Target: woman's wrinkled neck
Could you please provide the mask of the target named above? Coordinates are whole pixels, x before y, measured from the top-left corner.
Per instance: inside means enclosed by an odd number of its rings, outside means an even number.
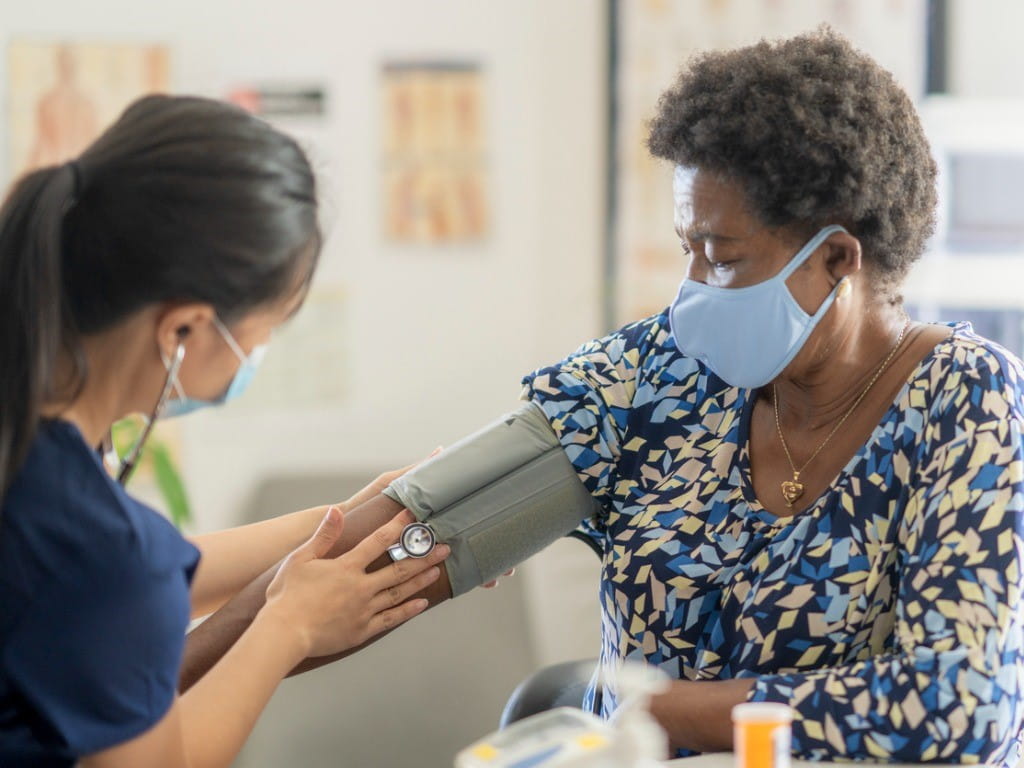
[[[773,390],[778,393],[780,417],[794,429],[813,431],[825,428],[844,416],[881,373],[881,368],[892,361],[891,353],[906,339],[907,317],[901,305],[890,303],[876,303],[864,307],[863,312],[851,312],[845,321],[821,328],[809,341],[809,346],[773,384],[765,388],[764,394],[771,398]]]

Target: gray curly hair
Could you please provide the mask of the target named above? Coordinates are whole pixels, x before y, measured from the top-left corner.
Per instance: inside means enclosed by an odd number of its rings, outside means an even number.
[[[653,154],[679,165],[717,172],[740,185],[752,210],[767,226],[797,230],[806,235],[829,223],[841,223],[861,241],[864,256],[885,287],[897,287],[915,260],[920,257],[935,225],[936,167],[914,106],[891,74],[827,26],[810,33],[732,50],[703,53],[691,60],[672,88],[661,96],[650,130],[648,146]]]

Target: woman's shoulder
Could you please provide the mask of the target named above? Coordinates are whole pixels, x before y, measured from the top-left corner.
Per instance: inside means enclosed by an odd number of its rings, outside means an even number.
[[[1024,364],[1019,357],[998,343],[976,333],[968,321],[949,323],[951,332],[920,365],[914,383],[917,388],[930,390],[933,415],[940,411],[954,410],[961,415],[967,410],[984,411],[990,416],[1024,419]]]
[[[994,384],[1004,384],[1013,388],[1019,392],[1024,384],[1024,364],[1018,356],[998,343],[975,332],[970,322],[961,321],[949,324],[953,330],[945,340],[935,348],[935,356],[946,371],[959,373],[982,382],[990,381]]]
[[[697,361],[681,355],[672,337],[667,308],[661,312],[628,324],[602,337],[583,344],[568,360],[587,361],[599,360],[608,364],[637,371],[636,377],[641,380],[651,378],[678,380],[700,370],[700,365]]]
[[[666,349],[675,350],[675,346],[671,338],[667,310],[627,324],[603,336],[585,342],[569,357],[583,357],[596,354],[607,356],[616,361],[625,357],[637,365],[652,354],[657,354]]]

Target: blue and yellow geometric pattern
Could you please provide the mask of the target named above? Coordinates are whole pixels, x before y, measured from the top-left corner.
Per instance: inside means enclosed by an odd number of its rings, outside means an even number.
[[[788,703],[794,710],[794,753],[812,759],[1018,763],[1024,708],[1024,607],[1021,600],[1024,524],[1024,370],[1019,359],[960,324],[915,370],[869,439],[820,498],[800,514],[781,520],[762,508],[752,491],[747,440],[754,391],[729,387],[698,362],[681,356],[671,339],[665,312],[585,345],[563,362],[528,375],[526,396],[541,404],[582,480],[603,504],[603,516],[582,527],[604,550],[602,588],[602,659],[641,658],[680,679],[703,680],[756,677],[750,700]],[[605,714],[615,707],[613,695],[604,697]]]

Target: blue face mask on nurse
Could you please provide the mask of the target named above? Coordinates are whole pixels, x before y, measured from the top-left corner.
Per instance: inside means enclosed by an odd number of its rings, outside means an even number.
[[[222,394],[213,399],[205,399],[187,396],[181,384],[179,373],[175,365],[177,350],[174,358],[163,357],[169,380],[177,397],[168,400],[158,415],[167,418],[175,418],[203,408],[224,404],[242,395],[248,388],[265,356],[268,344],[255,345],[247,355],[224,323],[215,315],[211,319],[212,324],[238,359],[239,365],[235,374]]]
[[[222,405],[242,395],[250,384],[266,353],[266,341],[274,327],[285,319],[301,300],[301,295],[281,308],[251,314],[241,324],[251,348],[247,354],[240,342],[210,306],[177,307],[168,311],[190,321],[174,328],[175,346],[169,354],[161,350],[159,354],[167,373],[162,388],[142,433],[121,461],[109,449],[110,466],[117,465],[116,479],[123,485],[130,479],[148,437],[157,419],[179,417],[207,407]],[[189,342],[194,345],[203,362],[190,367],[190,390],[203,394],[188,395],[181,379]],[[225,350],[229,350],[237,361],[235,372],[226,385],[222,383],[225,367],[230,370],[230,364],[223,361]],[[205,326],[204,334],[193,334],[193,327]],[[218,387],[211,396],[204,394],[213,387]],[[166,326],[170,320],[163,317],[161,324]]]

